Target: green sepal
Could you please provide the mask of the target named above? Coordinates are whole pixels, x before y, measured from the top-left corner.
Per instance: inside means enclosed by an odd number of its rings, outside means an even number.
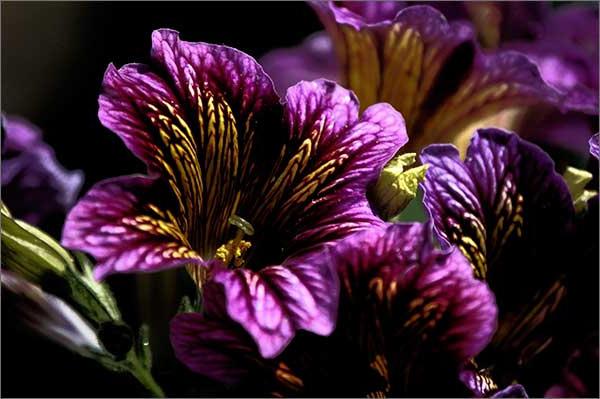
[[[144,323],[140,328],[138,338],[136,343],[136,347],[137,355],[141,362],[144,367],[149,370],[152,368],[152,353],[150,345],[149,332],[149,327]]]
[[[402,212],[412,200],[416,197],[419,185],[424,179],[428,165],[422,165],[414,167],[409,167],[416,162],[416,153],[407,153],[394,157],[384,168],[377,182],[374,193],[375,203],[381,217],[385,220],[390,220]]]
[[[73,267],[74,260],[71,255],[47,234],[33,226],[13,218],[3,205],[1,216],[2,230],[1,235],[2,265],[27,279],[28,281],[39,284],[48,272],[60,275],[64,275],[68,267]]]
[[[584,212],[587,208],[587,203],[589,199],[598,194],[597,191],[585,189],[586,185],[592,180],[593,176],[590,172],[572,167],[568,166],[563,174],[563,178],[564,178],[572,197],[573,203],[576,213]]]
[[[83,253],[75,251],[73,253],[75,259],[74,266],[68,269],[65,276],[71,288],[71,298],[88,318],[99,324],[105,322],[121,320],[121,315],[113,295],[106,283],[99,282],[93,277],[91,261]]]

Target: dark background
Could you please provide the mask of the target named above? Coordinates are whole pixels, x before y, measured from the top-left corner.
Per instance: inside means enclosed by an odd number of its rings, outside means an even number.
[[[3,112],[23,116],[41,128],[47,141],[55,150],[59,160],[67,169],[81,169],[85,174],[84,192],[94,183],[104,178],[143,171],[142,163],[135,159],[116,136],[101,126],[97,118],[97,100],[104,71],[110,62],[120,65],[131,62],[149,62],[150,34],[156,28],[172,28],[181,32],[182,40],[202,41],[233,46],[258,58],[270,49],[296,45],[309,34],[322,28],[308,5],[302,2],[64,2],[2,2],[1,6],[2,20],[1,35],[2,47],[1,102]],[[143,396],[148,395],[131,376],[113,374],[91,360],[85,359],[34,335],[21,326],[7,304],[3,302],[2,311],[1,395],[5,397],[66,396]],[[155,355],[154,374],[167,393],[176,396],[178,383],[186,378],[197,381],[193,390],[184,393],[198,396],[219,394],[218,387],[189,372],[172,359],[167,333],[168,318],[175,313],[178,301],[169,295],[181,282],[180,276],[166,273],[140,276],[124,275],[112,277],[108,280],[116,295],[127,322],[136,327],[143,320],[161,326],[152,337]],[[141,300],[141,309],[133,307]]]

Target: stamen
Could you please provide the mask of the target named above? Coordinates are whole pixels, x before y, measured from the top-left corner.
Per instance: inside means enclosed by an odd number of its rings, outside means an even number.
[[[238,229],[234,238],[218,248],[215,254],[215,258],[221,260],[226,265],[236,268],[242,267],[245,263],[244,256],[245,254],[251,246],[250,242],[243,240],[244,235],[251,236],[254,234],[253,226],[246,220],[236,215],[233,215],[228,218],[229,223],[237,227]]]
[[[250,242],[243,240],[231,240],[218,248],[215,254],[215,258],[218,259],[226,265],[236,268],[242,267],[245,263],[244,256],[247,251],[251,246]]]

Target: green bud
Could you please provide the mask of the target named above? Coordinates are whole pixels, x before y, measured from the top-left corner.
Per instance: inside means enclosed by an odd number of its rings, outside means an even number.
[[[576,212],[579,213],[586,210],[587,206],[587,201],[598,193],[592,190],[586,190],[585,187],[591,180],[593,176],[590,172],[572,167],[568,166],[563,175],[573,200],[574,207]]]
[[[63,275],[68,267],[73,265],[73,259],[71,255],[47,234],[33,226],[21,221],[12,218],[3,204],[1,215],[2,230],[1,235],[2,265],[27,279],[28,281],[39,284],[47,273]]]
[[[424,180],[428,165],[422,165],[410,168],[416,161],[416,153],[406,153],[398,156],[391,160],[384,168],[375,187],[375,204],[383,219],[389,220],[400,213],[417,195],[419,183]]]

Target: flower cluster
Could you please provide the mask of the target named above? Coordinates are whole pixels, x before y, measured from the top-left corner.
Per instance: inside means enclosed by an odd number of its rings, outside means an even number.
[[[109,65],[102,81],[98,117],[146,167],[146,173],[112,178],[96,184],[67,212],[60,245],[2,210],[10,229],[2,234],[2,251],[8,253],[1,284],[17,296],[25,296],[33,327],[73,350],[131,372],[155,394],[163,394],[149,373],[151,354],[134,348],[132,331],[124,325],[104,281],[109,275],[181,269],[193,286],[193,302],[186,298],[169,325],[173,353],[186,367],[243,395],[380,397],[393,396],[525,397],[529,395],[597,395],[597,342],[581,345],[582,340],[597,336],[597,319],[585,320],[575,311],[591,305],[598,293],[598,206],[597,183],[598,135],[593,135],[598,118],[598,17],[596,7],[564,6],[556,11],[542,4],[502,3],[415,4],[370,2],[318,2],[311,4],[327,31],[311,36],[297,48],[274,50],[259,62],[241,51],[222,45],[184,41],[175,30],[161,29],[152,32],[150,64]],[[3,195],[12,210],[11,195],[25,195],[14,183],[44,176],[35,188],[58,190],[60,197],[46,206],[69,208],[82,179],[55,166],[53,156],[34,159],[47,148],[31,131],[15,139],[10,132],[26,126],[7,118],[5,148],[22,153],[5,157],[2,177]],[[70,280],[72,293],[86,291],[69,304],[37,287],[49,274]],[[94,269],[78,269],[69,251],[89,253],[95,260]],[[109,325],[127,332],[125,349],[105,334]],[[583,160],[574,166],[552,155],[557,147]],[[420,223],[404,216],[406,206],[423,207]],[[52,257],[27,255],[37,245]],[[34,224],[39,221],[25,213],[13,215]],[[581,367],[595,367],[596,373],[581,373]],[[37,145],[18,146],[24,138]]]

